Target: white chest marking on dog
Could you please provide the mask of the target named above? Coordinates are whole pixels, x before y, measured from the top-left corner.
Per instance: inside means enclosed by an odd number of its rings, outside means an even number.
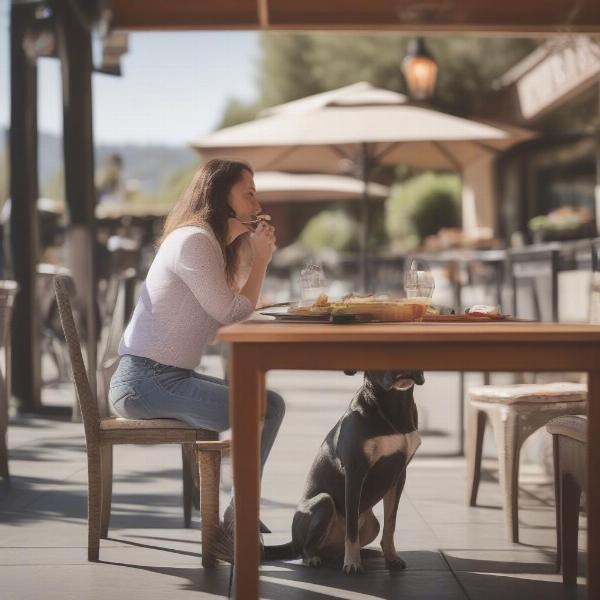
[[[375,464],[380,458],[399,452],[405,453],[408,463],[422,442],[417,430],[406,434],[393,434],[371,438],[365,442],[363,447],[371,465]]]

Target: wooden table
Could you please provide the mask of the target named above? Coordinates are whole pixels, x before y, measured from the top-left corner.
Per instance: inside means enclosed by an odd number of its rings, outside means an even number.
[[[306,369],[310,370],[377,369],[396,368],[452,371],[580,371],[588,373],[589,397],[588,444],[588,598],[600,597],[600,476],[589,465],[600,465],[600,326],[529,323],[434,324],[430,323],[350,325],[265,323],[251,321],[222,328],[217,339],[230,343],[230,409],[232,429],[233,474],[236,498],[235,583],[235,599],[252,600],[259,598],[258,566],[259,562],[258,531],[259,499],[259,424],[265,401],[265,373],[272,369]]]

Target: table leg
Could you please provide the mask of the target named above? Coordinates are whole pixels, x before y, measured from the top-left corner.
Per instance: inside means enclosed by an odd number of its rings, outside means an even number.
[[[465,403],[465,371],[459,371],[459,395],[458,416],[459,420],[458,425],[458,456],[465,456],[465,451],[464,445],[465,437],[465,409],[464,411]]]
[[[238,600],[259,600],[259,578],[258,571],[260,558],[259,539],[260,456],[259,451],[260,438],[259,434],[260,420],[265,386],[264,381],[265,375],[254,362],[252,353],[247,351],[242,344],[233,343],[231,347],[230,370],[230,420],[232,428],[232,459],[235,503],[234,598]]]
[[[587,442],[588,446],[587,467],[587,508],[588,530],[587,593],[589,599],[600,597],[600,479],[597,472],[597,466],[600,462],[600,371],[588,372],[588,429]]]

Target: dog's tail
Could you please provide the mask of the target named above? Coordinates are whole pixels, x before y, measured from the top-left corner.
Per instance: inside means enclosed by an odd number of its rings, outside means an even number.
[[[233,564],[234,548],[232,533],[220,524],[211,547],[212,552],[217,559]],[[289,560],[300,557],[300,553],[296,548],[292,541],[285,544],[269,546],[262,546],[262,560]]]
[[[263,559],[268,561],[271,560],[289,560],[300,557],[300,554],[296,548],[294,543],[291,541],[284,544],[268,546],[264,546],[263,551]]]

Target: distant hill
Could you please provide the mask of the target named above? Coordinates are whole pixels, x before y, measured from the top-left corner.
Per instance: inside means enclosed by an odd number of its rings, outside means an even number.
[[[95,150],[96,167],[100,167],[108,156],[115,153],[120,154],[123,160],[125,179],[135,179],[139,181],[143,190],[149,192],[155,191],[177,171],[198,162],[200,156],[190,148],[169,146],[128,144],[124,145],[111,145],[97,144]],[[60,137],[42,132],[39,137],[39,177],[42,185],[56,177],[62,170],[63,166],[62,141]],[[8,131],[4,131],[0,140],[0,157],[8,149]]]

